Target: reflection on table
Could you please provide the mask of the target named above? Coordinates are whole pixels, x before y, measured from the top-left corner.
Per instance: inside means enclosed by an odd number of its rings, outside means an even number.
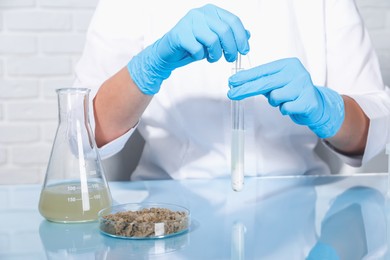
[[[117,182],[109,183],[112,194],[116,203],[153,202],[174,203],[190,209],[192,218],[191,227],[187,233],[163,239],[145,240],[134,240],[111,238],[100,233],[96,222],[80,224],[59,224],[49,222],[40,217],[36,207],[40,186],[29,186],[28,191],[19,193],[27,199],[29,195],[35,194],[27,209],[16,208],[10,203],[0,209],[0,259],[77,259],[300,259],[387,259],[388,255],[387,229],[388,215],[386,195],[387,191],[387,176],[383,174],[364,174],[356,176],[320,176],[263,178],[247,178],[242,192],[231,191],[230,179],[173,181]],[[14,234],[24,233],[36,234],[41,243],[30,248]],[[0,195],[10,193],[16,196],[18,187],[14,186],[0,187]],[[17,228],[16,217],[23,214],[27,223]]]

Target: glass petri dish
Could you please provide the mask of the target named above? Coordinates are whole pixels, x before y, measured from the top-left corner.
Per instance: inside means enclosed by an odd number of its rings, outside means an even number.
[[[156,239],[165,238],[181,234],[186,232],[189,230],[190,220],[190,211],[186,208],[178,205],[165,203],[131,203],[113,206],[103,209],[98,213],[99,227],[100,231],[105,235],[117,238],[128,239]]]

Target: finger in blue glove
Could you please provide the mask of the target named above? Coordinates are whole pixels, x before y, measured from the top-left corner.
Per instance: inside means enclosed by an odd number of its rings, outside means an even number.
[[[248,70],[240,71],[229,78],[229,86],[228,97],[233,100],[238,100],[257,95],[264,95],[272,106],[278,107],[283,115],[289,115],[292,120],[298,124],[307,126],[321,138],[329,138],[335,135],[340,128],[344,120],[344,102],[341,96],[337,92],[325,87],[318,87],[313,85],[310,75],[299,60],[296,58],[286,58],[262,65]]]
[[[238,53],[245,54],[249,52],[249,41],[250,34],[244,27],[240,19],[233,14],[212,4],[209,4],[202,7],[190,10],[171,30],[153,44],[141,52],[130,61],[127,66],[129,72],[133,80],[143,93],[149,95],[154,95],[159,91],[162,81],[169,77],[173,70],[199,60],[206,59],[210,62],[217,62],[223,55],[228,62],[236,61]]]

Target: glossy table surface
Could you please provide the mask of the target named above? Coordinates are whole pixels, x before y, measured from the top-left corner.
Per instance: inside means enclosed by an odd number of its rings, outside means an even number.
[[[351,176],[319,176],[246,178],[244,189],[240,192],[234,192],[231,188],[229,179],[172,181],[110,182],[109,185],[115,204],[142,202],[160,202],[177,204],[190,209],[192,218],[190,230],[186,233],[164,239],[146,240],[128,240],[109,237],[100,233],[97,222],[78,224],[59,224],[46,221],[39,213],[37,209],[41,185],[20,185],[0,186],[0,259],[206,259],[306,259],[310,255],[312,259],[319,259],[330,252],[337,252],[339,259],[388,259],[388,224],[389,214],[387,198],[388,182],[387,174],[362,174]]]

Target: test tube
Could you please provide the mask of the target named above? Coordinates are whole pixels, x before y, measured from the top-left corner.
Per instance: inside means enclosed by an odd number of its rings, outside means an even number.
[[[387,144],[386,145],[386,150],[385,148],[386,153],[388,156],[388,165],[387,182],[387,197],[390,198],[390,143],[389,143]]]
[[[231,102],[232,132],[231,141],[231,183],[233,191],[240,191],[243,189],[244,181],[244,110],[242,102],[233,100]],[[239,54],[234,66],[233,73],[236,73],[240,70],[242,70],[241,63],[241,55]]]
[[[245,258],[245,233],[246,229],[245,225],[241,222],[237,221],[233,224],[232,228],[231,239],[231,260],[244,260]]]

